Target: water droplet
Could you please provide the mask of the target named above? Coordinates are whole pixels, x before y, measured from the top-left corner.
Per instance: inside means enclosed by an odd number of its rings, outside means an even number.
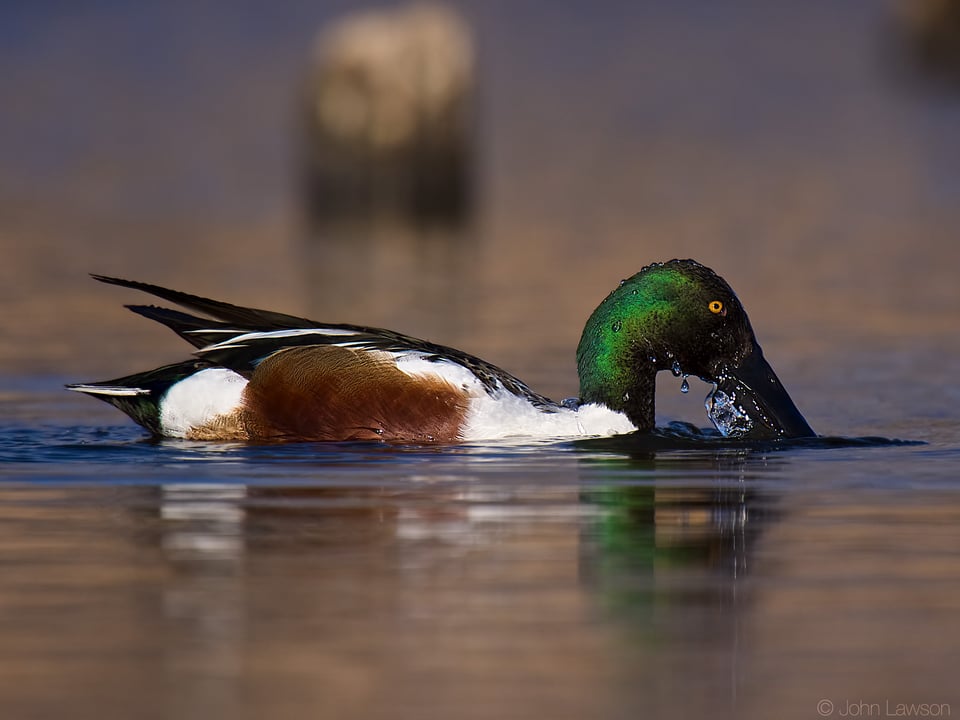
[[[656,356],[651,355],[647,357],[649,358],[648,359],[652,364],[656,365],[658,361],[657,360]]]
[[[684,376],[680,387],[680,391],[685,394],[689,392],[689,383],[687,377],[688,376]]]
[[[630,398],[630,396],[629,392],[625,392],[622,397],[623,402],[628,402]]]
[[[636,295],[638,294],[638,290],[635,288],[631,291],[631,295]]]
[[[619,286],[622,287],[627,281],[626,279],[622,279],[619,283]]]
[[[613,323],[611,328],[614,333],[619,333],[622,328],[622,323],[619,319]]]
[[[674,361],[671,367],[671,371],[675,377],[681,377],[682,371],[679,361],[675,360]]]

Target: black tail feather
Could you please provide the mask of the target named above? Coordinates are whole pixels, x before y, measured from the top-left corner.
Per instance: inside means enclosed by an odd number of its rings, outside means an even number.
[[[248,331],[248,328],[238,328],[232,324],[201,318],[175,310],[155,306],[133,305],[125,305],[128,309],[137,314],[160,323],[173,330],[178,335],[196,348],[202,348]]]
[[[319,326],[316,322],[303,318],[276,312],[238,306],[142,282],[92,274],[92,278],[105,283],[142,291],[202,314],[219,321],[245,329],[283,329]],[[157,317],[152,317],[162,322],[167,323]]]

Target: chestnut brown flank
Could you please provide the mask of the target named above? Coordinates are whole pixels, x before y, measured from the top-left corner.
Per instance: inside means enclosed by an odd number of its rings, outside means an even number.
[[[392,360],[361,351],[334,346],[288,348],[269,357],[258,366],[244,392],[244,404],[238,418],[250,439],[281,440],[334,441],[377,439],[398,442],[449,442],[458,440],[468,406],[468,395],[444,380],[410,376],[397,369]]]

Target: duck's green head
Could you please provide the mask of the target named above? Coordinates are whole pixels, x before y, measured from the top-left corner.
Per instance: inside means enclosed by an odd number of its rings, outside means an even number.
[[[710,418],[724,434],[746,438],[801,437],[814,435],[762,354],[742,304],[728,284],[712,270],[692,260],[675,260],[648,266],[619,285],[590,316],[577,349],[581,401],[600,403],[626,414],[640,430],[652,429],[655,419],[654,400],[656,372],[669,369],[676,374],[693,375],[717,386],[706,402]]]

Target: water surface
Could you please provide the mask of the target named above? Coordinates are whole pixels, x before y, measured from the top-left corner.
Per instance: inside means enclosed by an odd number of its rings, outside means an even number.
[[[0,10],[0,156],[0,705],[5,718],[76,718],[809,718],[877,714],[902,703],[927,703],[959,714],[960,616],[960,249],[960,99],[954,89],[910,74],[891,5],[873,2],[608,3],[461,2],[481,49],[476,216],[461,228],[403,227],[390,217],[339,229],[306,227],[297,201],[295,103],[313,32],[353,3],[244,0],[223,8],[176,1],[150,6],[101,0],[80,5],[12,3]],[[188,348],[168,331],[121,308],[144,297],[91,282],[88,271],[141,279],[224,300],[332,321],[385,326],[460,348],[499,364],[553,398],[577,394],[574,351],[585,318],[621,278],[670,257],[693,257],[716,269],[738,292],[770,362],[815,431],[834,438],[884,437],[920,443],[827,442],[748,445],[641,440],[416,447],[374,444],[263,446],[151,441],[114,409],[62,389],[63,383],[115,377],[184,358]],[[661,375],[658,418],[704,425],[704,384]]]
[[[393,447],[381,444],[255,446],[146,440],[139,429],[55,389],[29,388],[29,400],[7,386],[0,435],[0,546],[4,560],[0,693],[13,716],[52,716],[68,703],[73,716],[200,717],[415,717],[633,717],[748,716],[813,717],[820,699],[958,702],[953,682],[960,590],[958,444],[939,441],[910,445],[705,446],[664,449],[663,439],[437,447]]]

